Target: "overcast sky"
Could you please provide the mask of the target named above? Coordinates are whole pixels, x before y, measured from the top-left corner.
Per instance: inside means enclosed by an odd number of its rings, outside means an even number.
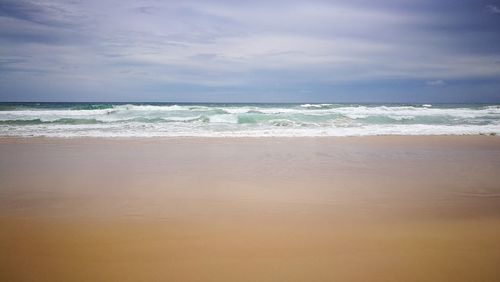
[[[500,0],[413,0],[287,1],[222,1],[96,0],[0,0],[0,101],[168,101],[251,102],[485,102],[500,103]]]

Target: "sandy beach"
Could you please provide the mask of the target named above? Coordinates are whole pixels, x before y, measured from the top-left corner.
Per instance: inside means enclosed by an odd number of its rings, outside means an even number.
[[[64,138],[1,138],[0,143],[0,281],[498,281],[500,274],[500,138],[495,136],[388,136],[382,137],[307,138],[154,138],[147,139]]]

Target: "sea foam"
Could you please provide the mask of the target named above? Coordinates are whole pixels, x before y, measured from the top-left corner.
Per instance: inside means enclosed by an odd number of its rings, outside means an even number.
[[[349,136],[392,135],[452,135],[475,134],[500,134],[500,105],[399,105],[341,104],[179,104],[78,104],[55,103],[35,104],[25,104],[0,104],[0,136],[99,137],[186,137],[190,136],[211,137],[252,137]]]

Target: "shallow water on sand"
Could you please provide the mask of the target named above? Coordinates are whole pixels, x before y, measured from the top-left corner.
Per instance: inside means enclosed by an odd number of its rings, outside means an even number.
[[[0,281],[364,281],[497,281],[500,274],[500,203],[499,193],[500,137],[478,136],[421,137],[290,138],[230,139],[198,138],[164,139],[62,139],[56,138],[0,139]]]

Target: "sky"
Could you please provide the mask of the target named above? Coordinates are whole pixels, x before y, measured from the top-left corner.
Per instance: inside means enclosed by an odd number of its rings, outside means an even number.
[[[280,1],[236,1],[214,0],[192,1],[128,0],[0,0],[0,101],[75,101],[226,102],[390,102],[500,103],[500,0],[420,0]]]

